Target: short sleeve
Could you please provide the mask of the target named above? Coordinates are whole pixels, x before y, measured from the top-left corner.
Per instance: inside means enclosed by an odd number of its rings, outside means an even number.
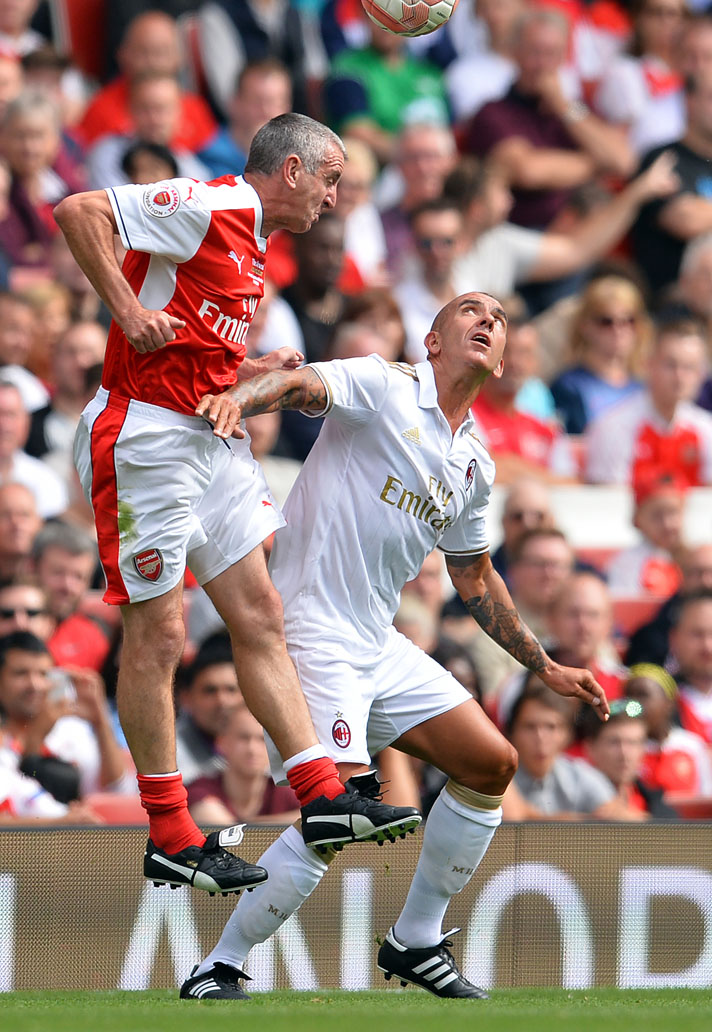
[[[470,502],[459,517],[443,534],[437,547],[446,554],[459,555],[478,554],[488,551],[489,545],[487,530],[487,513],[495,472],[494,462],[484,451],[482,455],[475,458],[474,480],[471,488],[472,494]]]
[[[204,196],[204,185],[191,179],[180,178],[147,185],[127,185],[107,188],[106,192],[113,210],[122,244],[128,249],[166,257],[177,263],[185,262],[194,256],[201,244],[210,224],[212,212]]]
[[[615,788],[604,774],[583,760],[573,761],[573,768],[576,778],[578,787],[577,810],[582,813],[591,813],[615,797]]]
[[[389,368],[386,362],[378,356],[373,355],[366,357],[315,363],[309,366],[318,374],[326,389],[327,401],[325,409],[318,413],[305,413],[311,416],[326,416],[354,429],[366,425],[381,409],[387,396],[389,385]]]

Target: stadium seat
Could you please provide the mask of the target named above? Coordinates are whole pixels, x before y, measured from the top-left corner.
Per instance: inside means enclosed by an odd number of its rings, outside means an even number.
[[[650,621],[655,615],[665,600],[664,598],[634,596],[615,598],[613,602],[613,609],[614,627],[617,633],[627,638],[642,625]]]
[[[590,565],[602,573],[605,573],[607,567],[616,554],[621,550],[617,547],[595,546],[593,547],[577,547],[575,550],[577,559]]]
[[[148,817],[140,802],[138,795],[126,795],[107,792],[99,792],[87,796],[84,801],[108,824],[117,825],[148,826]]]

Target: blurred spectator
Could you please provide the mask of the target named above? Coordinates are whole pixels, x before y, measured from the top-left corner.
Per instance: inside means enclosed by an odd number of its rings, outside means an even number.
[[[448,200],[438,199],[424,202],[411,212],[410,220],[416,259],[406,276],[395,283],[392,293],[399,304],[406,331],[405,359],[412,363],[424,361],[428,356],[423,342],[437,314],[458,292],[455,286],[454,267],[462,230],[462,218],[456,207]]]
[[[200,777],[190,783],[188,789],[188,801],[190,812],[197,823],[210,826],[229,825],[241,821],[252,823],[291,824],[299,815],[299,802],[291,788],[276,786],[269,773],[269,762],[262,727],[245,706],[241,705],[228,712],[216,738],[216,745],[227,766],[219,773]]]
[[[179,77],[182,62],[178,32],[175,20],[161,11],[145,11],[133,19],[127,28],[116,55],[121,75],[98,92],[92,100],[76,130],[80,142],[88,147],[105,135],[129,135],[134,131],[129,106],[129,84],[139,74],[156,72]],[[185,92],[181,96],[181,113],[171,145],[191,151],[199,150],[216,132],[216,123],[206,102],[199,96]]]
[[[403,128],[395,141],[394,163],[402,183],[402,192],[397,201],[387,206],[381,215],[386,239],[388,268],[395,274],[403,272],[407,267],[406,262],[412,250],[412,235],[409,218],[410,213],[420,204],[440,197],[446,177],[453,167],[457,156],[455,141],[451,131],[444,126],[417,124]]]
[[[435,649],[439,635],[439,622],[423,599],[412,593],[404,593],[393,621],[394,627],[424,652],[429,654]]]
[[[712,72],[712,18],[704,9],[706,5],[694,0],[689,6],[695,10],[684,19],[675,64],[684,80],[690,78],[702,78]]]
[[[655,147],[644,156],[641,167],[645,168],[664,150],[670,150],[677,158],[676,169],[680,182],[678,189],[671,198],[654,200],[644,206],[634,227],[632,237],[635,259],[646,276],[653,295],[657,295],[676,280],[685,246],[688,241],[712,230],[712,201],[709,196],[709,163],[712,151],[712,69],[705,77],[687,79],[686,85],[687,128],[683,136],[662,147]]]
[[[121,161],[121,170],[125,178],[123,181],[141,185],[147,185],[167,179],[176,178],[179,173],[177,162],[175,157],[169,148],[157,143],[138,141],[129,147],[123,154]]]
[[[52,102],[41,93],[26,91],[8,104],[0,125],[0,150],[8,165],[12,179],[9,201],[9,212],[0,224],[0,244],[15,265],[47,267],[50,263],[51,241],[58,231],[52,215],[53,207],[67,195],[84,189],[84,178],[82,170],[62,147],[58,112]]]
[[[0,583],[0,639],[15,631],[28,631],[44,642],[48,640],[52,632],[54,624],[48,609],[46,594],[38,584],[29,578],[19,576],[10,583]]]
[[[70,326],[72,319],[72,300],[70,292],[60,284],[43,277],[30,282],[21,289],[20,296],[31,305],[35,316],[33,341],[26,366],[40,379],[49,383],[51,379],[50,357],[59,339]]]
[[[78,150],[77,144],[69,134],[71,130],[83,115],[88,98],[87,84],[81,72],[73,66],[70,57],[60,53],[52,46],[47,44],[25,55],[22,60],[26,88],[42,93],[54,103],[59,112],[61,125],[64,130],[64,142],[71,149]]]
[[[554,527],[554,519],[546,486],[539,479],[523,477],[516,479],[507,492],[502,511],[502,521],[503,541],[491,555],[492,563],[496,571],[507,581],[511,558],[525,532],[534,529]]]
[[[548,818],[573,820],[584,815],[605,817],[615,792],[608,779],[581,759],[568,757],[564,753],[572,735],[572,710],[570,701],[554,694],[535,677],[529,677],[526,688],[513,707],[507,730],[508,737],[519,753],[519,765],[513,784],[526,803],[525,816],[530,819]]]
[[[512,85],[518,72],[513,53],[513,38],[515,26],[525,8],[525,0],[476,0],[476,14],[486,28],[487,46],[483,51],[466,51],[447,68],[445,76],[450,103],[456,123],[474,116],[486,102],[502,99]]]
[[[595,483],[634,483],[641,478],[671,476],[690,487],[712,483],[712,415],[693,402],[700,392],[707,367],[707,344],[701,326],[690,319],[662,325],[655,336],[648,365],[647,388],[611,407],[588,427],[586,438],[586,480]]]
[[[526,624],[547,648],[551,643],[549,628],[550,608],[572,571],[574,563],[573,551],[562,532],[555,528],[540,527],[526,531],[519,540],[510,560],[509,587],[514,603]],[[476,664],[482,693],[488,704],[496,696],[509,676],[523,671],[522,666],[500,648],[485,634],[477,633],[469,646]]]
[[[334,326],[342,314],[344,303],[344,295],[336,286],[344,263],[344,221],[333,212],[324,212],[309,232],[294,237],[294,247],[297,264],[297,277],[293,284],[283,291],[283,296],[295,313],[303,335],[307,362],[322,360]]]
[[[634,485],[635,493],[634,525],[640,532],[642,541],[617,553],[608,565],[607,574],[612,595],[625,596],[651,595],[664,598],[673,594],[681,583],[681,572],[678,562],[684,548],[683,533],[686,485],[678,477],[645,477]]]
[[[81,412],[93,395],[95,386],[93,380],[88,383],[87,375],[93,368],[102,363],[106,344],[106,330],[95,322],[76,322],[60,337],[51,355],[51,370],[54,393],[50,403],[32,414],[30,434],[26,446],[28,454],[44,460],[69,484],[73,469],[72,460],[73,439]]]
[[[170,74],[149,71],[136,74],[129,85],[129,109],[134,130],[133,134],[106,134],[90,148],[86,161],[90,188],[97,189],[124,184],[127,180],[122,169],[122,160],[127,151],[137,142],[148,142],[170,148],[177,165],[179,175],[199,180],[207,180],[212,178],[209,168],[186,148],[171,146],[171,141],[176,137],[181,116],[181,88],[176,78]]]
[[[569,43],[569,27],[565,16],[557,11],[534,9],[524,14],[515,27],[514,55],[518,69],[517,79],[503,100],[488,102],[468,125],[465,150],[480,156],[489,156],[502,166],[513,189],[514,203],[510,217],[518,225],[542,229],[548,227],[569,201],[572,190],[588,182],[599,172],[627,176],[634,170],[634,159],[622,130],[608,125],[591,112],[580,99],[577,86],[561,81]]]
[[[346,138],[344,142],[347,150],[347,159],[338,187],[336,211],[345,221],[345,252],[353,261],[364,283],[383,283],[385,279],[386,240],[380,216],[372,198],[372,192],[378,171],[376,159],[370,148],[359,140]]]
[[[82,321],[98,320],[108,329],[111,317],[108,311],[73,256],[63,234],[59,233],[54,238],[51,245],[50,259],[52,282],[61,286],[68,292],[72,319]]]
[[[676,67],[677,50],[688,10],[685,0],[636,0],[634,7],[634,33],[627,53],[616,55],[608,64],[594,95],[594,108],[607,122],[627,127],[631,146],[638,155],[658,145],[679,138],[684,131],[684,105],[682,93],[683,80]]]
[[[662,667],[652,664],[640,663],[629,669],[629,678],[625,686],[625,696],[641,703],[648,730],[648,742],[640,773],[641,780],[650,789],[690,796],[712,796],[712,757],[702,737],[678,726],[676,722],[678,687],[673,677]]]
[[[551,389],[559,412],[568,433],[579,434],[594,420],[617,402],[641,390],[641,385],[635,374],[640,364],[649,339],[650,327],[641,293],[630,280],[617,276],[604,276],[593,281],[585,290],[571,327],[571,351],[573,363],[554,380]]]
[[[31,28],[31,22],[39,4],[39,0],[4,0],[0,5],[0,48],[8,52],[21,56],[32,52],[47,43],[44,37]]]
[[[597,204],[567,232],[552,227],[545,231],[517,226],[508,220],[514,200],[503,171],[499,166],[473,158],[463,159],[447,177],[444,184],[444,193],[462,210],[464,221],[463,246],[455,264],[457,293],[471,289],[472,284],[499,297],[508,296],[520,285],[553,280],[582,271],[608,253],[630,227],[642,204],[654,197],[667,196],[677,187],[677,179],[672,169],[672,157],[665,155],[613,197]]]
[[[251,60],[244,66],[239,74],[235,91],[229,102],[229,125],[219,129],[217,133],[199,152],[198,157],[210,169],[210,178],[217,178],[228,174],[237,175],[242,174],[251,142],[256,132],[269,120],[292,109],[292,87],[288,71],[282,62],[273,57],[266,57],[260,60]]]
[[[712,744],[712,590],[703,589],[682,599],[675,615],[669,639],[672,656],[678,671],[678,709],[682,726],[686,729],[701,735],[708,744]]]
[[[662,317],[665,318],[671,309],[674,315],[681,306],[683,315],[691,315],[702,323],[708,337],[712,328],[712,231],[693,238],[685,247],[681,261],[679,277],[672,290],[669,304],[663,308]],[[712,392],[708,387],[704,395],[712,397]],[[711,408],[711,404],[701,402],[707,408]]]
[[[428,609],[437,627],[439,623],[445,597],[445,563],[443,553],[436,548],[426,558],[417,575],[403,586],[403,595],[411,595],[419,599]],[[452,591],[452,587],[448,578],[448,591]]]
[[[36,321],[33,307],[29,300],[17,294],[0,292],[0,379],[14,384],[20,392],[24,406],[30,414],[45,406],[49,400],[49,394],[40,380],[26,368],[32,350],[36,327]]]
[[[679,591],[664,602],[652,620],[635,631],[631,637],[624,660],[629,667],[637,663],[644,662],[668,666],[669,635],[681,602],[686,596],[703,589],[712,591],[712,545],[701,545],[684,551],[680,559],[682,580]]]
[[[0,828],[18,824],[25,825],[29,819],[41,825],[65,822],[68,809],[65,805],[57,801],[35,778],[29,777],[10,767],[3,765],[0,759]],[[2,750],[3,735],[2,726],[0,722],[0,750]],[[77,819],[70,814],[73,823]]]
[[[217,737],[225,726],[228,718],[236,710],[245,706],[238,684],[237,676],[229,644],[217,645],[208,643],[201,648],[187,671],[178,694],[178,716],[176,722],[176,736],[178,767],[182,774],[184,782],[187,786],[200,777],[212,777],[225,769],[225,762],[217,747]]]
[[[302,464],[298,460],[271,454],[279,438],[282,418],[280,410],[245,418],[245,427],[250,439],[250,449],[255,459],[259,462],[271,493],[279,506],[283,505],[295,481]]]
[[[581,728],[586,754],[593,767],[605,776],[615,789],[615,796],[606,809],[606,818],[629,821],[643,821],[652,818],[675,818],[675,812],[662,801],[662,790],[648,788],[640,779],[645,753],[648,732],[642,705],[633,699],[619,699],[612,702],[609,720],[602,722],[594,712],[581,712]]]
[[[340,326],[353,325],[363,326],[378,334],[387,345],[389,354],[389,360],[398,360],[404,356],[405,340],[405,329],[399,307],[391,293],[385,288],[369,287],[355,295],[347,297],[340,321]]]
[[[7,105],[19,95],[23,88],[24,80],[22,65],[17,57],[6,51],[0,49],[0,121],[2,121]]]
[[[304,339],[299,323],[291,307],[278,293],[271,280],[267,278],[264,284],[264,296],[254,316],[247,334],[246,343],[249,357],[257,357],[284,346],[293,346],[297,351],[304,352]]]
[[[546,421],[519,410],[517,406],[517,397],[523,386],[538,373],[538,334],[533,324],[511,322],[508,328],[507,345],[503,368],[499,376],[493,375],[484,383],[471,411],[475,420],[477,434],[491,453],[497,465],[497,478],[499,483],[510,484],[523,475],[536,476],[553,482],[575,478],[577,474],[576,462],[566,437],[552,420]]]
[[[198,42],[200,54],[200,72],[207,84],[211,100],[226,118],[230,116],[230,103],[236,81],[246,62],[261,61],[270,58],[278,59],[288,70],[294,90],[294,110],[305,111],[308,102],[307,87],[310,35],[315,31],[304,22],[307,15],[289,0],[209,0],[200,4],[197,14]]]
[[[58,476],[44,464],[27,454],[23,449],[29,435],[30,417],[23,404],[21,394],[13,384],[0,379],[0,483],[16,482],[24,485],[33,493],[39,514],[44,520],[59,515],[67,509],[68,499],[66,487]]]
[[[325,101],[330,124],[340,133],[344,131],[368,144],[383,165],[395,156],[395,139],[400,130],[409,123],[433,123],[446,126],[450,120],[442,74],[437,67],[409,55],[404,37],[384,31],[373,23],[364,12],[362,17],[367,20],[370,35],[368,45],[362,48],[341,51],[332,62],[330,76],[325,85]]]
[[[38,513],[34,494],[29,487],[19,483],[6,483],[0,485],[0,582],[6,582],[28,573],[30,568],[32,543],[43,523]]]
[[[32,557],[38,582],[46,595],[48,609],[55,626],[47,644],[55,661],[59,666],[101,671],[111,646],[107,634],[98,621],[82,612],[81,607],[87,596],[97,563],[97,549],[94,540],[78,527],[56,522],[48,524],[41,530],[33,542]]]
[[[64,802],[99,790],[125,793],[133,791],[133,779],[128,776],[125,758],[114,736],[103,683],[98,675],[91,671],[55,671],[47,646],[29,631],[15,631],[0,640],[0,706],[7,735],[3,750],[6,763],[9,751],[14,753],[18,769],[35,777],[57,798]],[[61,765],[51,763],[53,759],[62,761]]]

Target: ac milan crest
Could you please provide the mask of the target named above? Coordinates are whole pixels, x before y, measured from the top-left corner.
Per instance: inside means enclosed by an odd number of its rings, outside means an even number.
[[[145,579],[153,582],[157,580],[163,571],[164,566],[162,553],[158,549],[152,548],[144,551],[133,557],[133,563],[139,575]]]
[[[343,718],[338,718],[334,723],[332,727],[332,737],[334,741],[339,748],[345,749],[350,745],[351,739],[351,732],[349,726]]]
[[[470,488],[473,482],[476,465],[476,460],[472,459],[468,465],[465,476],[465,482],[466,490]]]

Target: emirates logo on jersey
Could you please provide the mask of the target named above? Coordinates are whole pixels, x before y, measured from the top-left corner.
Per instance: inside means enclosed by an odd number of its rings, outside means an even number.
[[[175,213],[181,205],[180,196],[177,189],[173,185],[164,183],[157,187],[151,187],[144,192],[143,199],[143,205],[146,211],[155,218],[165,218]]]
[[[349,726],[343,718],[339,718],[334,723],[332,727],[332,737],[336,745],[340,748],[345,749],[350,745],[351,739],[351,731]]]
[[[469,489],[473,483],[476,466],[476,460],[472,459],[468,465],[465,475],[465,483],[466,489]]]
[[[154,582],[159,578],[163,571],[164,565],[162,553],[158,549],[152,548],[140,553],[133,557],[133,562],[137,572],[140,576],[149,581]]]

